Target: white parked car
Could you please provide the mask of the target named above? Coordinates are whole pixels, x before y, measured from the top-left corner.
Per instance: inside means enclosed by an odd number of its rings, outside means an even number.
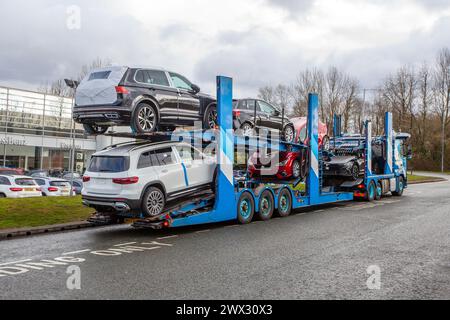
[[[177,142],[149,143],[145,141],[120,145],[97,153],[91,158],[90,164],[83,178],[84,187],[82,192],[83,204],[94,208],[100,212],[108,211],[142,213],[147,216],[156,216],[164,212],[167,203],[191,196],[199,192],[214,188],[216,173],[216,162],[215,158],[207,156],[189,144]]]
[[[39,197],[42,195],[40,186],[30,177],[13,175],[10,176],[6,175],[0,175],[0,198],[16,198]]]
[[[70,182],[62,179],[56,178],[33,178],[36,182],[41,188],[42,192],[42,196],[70,196],[71,190],[71,186]]]

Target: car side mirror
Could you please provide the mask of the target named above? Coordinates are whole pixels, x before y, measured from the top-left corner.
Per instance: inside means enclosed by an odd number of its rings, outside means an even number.
[[[274,116],[280,116],[280,114],[281,114],[279,110],[274,110],[273,115]]]
[[[201,91],[200,87],[194,84],[191,85],[192,91],[195,95],[196,94],[200,92]]]

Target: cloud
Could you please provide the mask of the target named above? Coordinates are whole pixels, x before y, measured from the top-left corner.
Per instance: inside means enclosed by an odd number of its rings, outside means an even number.
[[[284,0],[232,0],[218,3],[205,0],[169,0],[157,3],[129,0],[126,6],[118,0],[77,1],[81,11],[81,30],[67,29],[67,7],[73,4],[72,0],[18,0],[3,2],[0,14],[0,42],[2,46],[0,53],[0,83],[5,86],[18,84],[35,88],[45,82],[77,75],[82,65],[89,63],[97,57],[109,59],[118,64],[131,65],[157,65],[182,73],[201,86],[204,91],[215,93],[215,75],[220,74],[234,76],[237,94],[241,96],[255,95],[259,86],[293,81],[301,69],[334,65],[346,70],[363,81],[364,86],[374,86],[389,72],[406,63],[421,63],[424,59],[432,60],[438,49],[450,43],[450,5],[448,1],[400,0],[394,3],[386,0],[355,1],[337,0],[294,1]]]

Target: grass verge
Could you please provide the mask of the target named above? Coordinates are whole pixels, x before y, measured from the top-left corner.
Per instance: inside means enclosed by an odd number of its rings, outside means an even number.
[[[418,183],[428,181],[437,181],[441,180],[440,178],[427,176],[412,175],[408,174],[408,182],[413,183]]]
[[[45,197],[17,199],[0,199],[0,230],[5,229],[33,227],[66,223],[86,220],[95,210],[83,206],[81,202],[81,196],[75,197]]]

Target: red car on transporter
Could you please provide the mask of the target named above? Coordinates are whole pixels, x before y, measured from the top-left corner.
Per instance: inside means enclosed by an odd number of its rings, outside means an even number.
[[[309,163],[307,150],[303,150],[299,152],[277,152],[267,155],[261,155],[257,151],[250,159],[248,165],[248,172],[250,177],[267,176],[276,175],[277,179],[282,180],[304,178],[306,177]],[[294,125],[296,134],[296,142],[308,145],[309,141],[307,137],[307,118],[305,117],[292,118],[291,121]],[[323,123],[319,121],[319,148],[329,149],[330,142],[327,126]],[[277,161],[279,162],[277,164],[273,163]]]

